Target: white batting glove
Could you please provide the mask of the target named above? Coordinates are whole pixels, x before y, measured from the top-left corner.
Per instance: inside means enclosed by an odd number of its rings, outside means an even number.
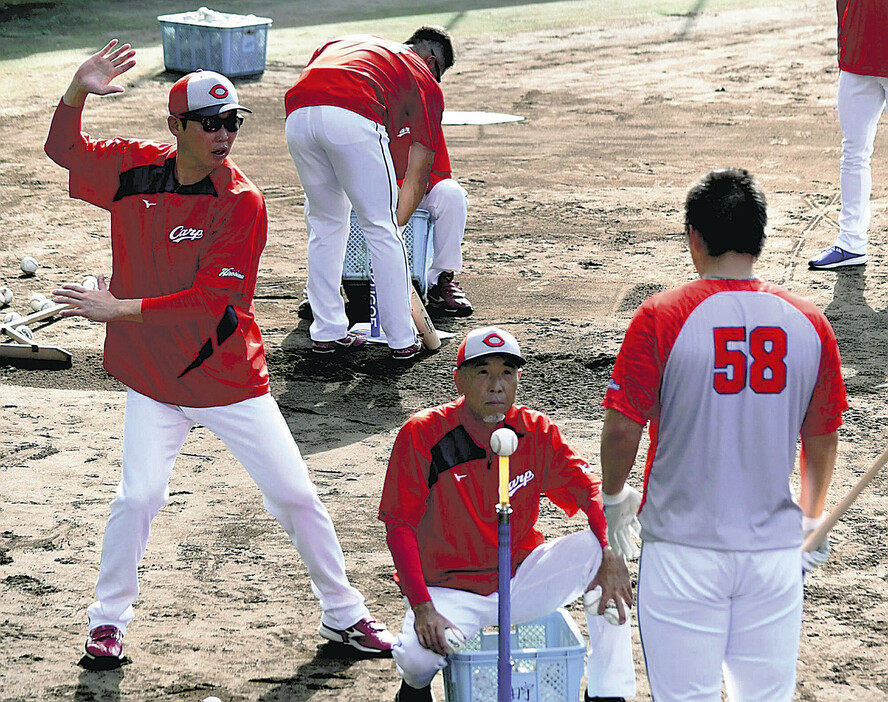
[[[642,497],[638,491],[625,484],[623,488],[619,493],[612,495],[602,492],[607,524],[607,538],[610,546],[617,555],[629,560],[636,560],[640,554],[640,549],[636,543],[636,539],[640,537],[640,525],[637,516]]]
[[[803,573],[807,573],[826,562],[830,554],[830,545],[828,536],[825,536],[823,540],[815,550],[809,551],[802,551],[802,565]],[[825,514],[819,517],[813,518],[803,516],[802,524],[804,537],[805,538],[819,527],[825,519]]]

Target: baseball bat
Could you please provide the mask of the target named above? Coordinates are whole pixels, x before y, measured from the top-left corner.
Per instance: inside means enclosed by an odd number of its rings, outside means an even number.
[[[888,448],[886,448],[865,473],[833,509],[821,525],[806,538],[802,548],[803,551],[811,551],[816,549],[862,491],[872,480],[888,461]]]
[[[509,455],[499,455],[499,483],[500,501],[496,507],[498,518],[498,668],[497,672],[498,690],[497,702],[512,702],[510,637],[511,625],[510,589],[511,569],[511,535],[510,520],[511,510],[508,487],[509,477]]]
[[[441,345],[441,341],[432,321],[415,288],[411,284],[411,304],[412,316],[415,324],[426,348],[432,351],[437,350]]]

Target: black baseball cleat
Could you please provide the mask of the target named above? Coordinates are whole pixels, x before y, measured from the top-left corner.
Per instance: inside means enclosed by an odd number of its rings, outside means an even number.
[[[427,296],[429,310],[440,315],[463,317],[472,315],[474,310],[458,283],[453,280],[455,274],[451,271],[445,271],[439,275],[437,283],[429,288]]]

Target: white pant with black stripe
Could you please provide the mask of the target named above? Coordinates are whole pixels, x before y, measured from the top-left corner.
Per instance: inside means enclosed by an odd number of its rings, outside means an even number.
[[[362,595],[348,583],[344,558],[328,512],[320,500],[298,448],[275,400],[270,393],[229,405],[201,408],[184,407],[161,403],[130,389],[127,394],[124,425],[122,475],[104,535],[101,563],[96,588],[97,601],[87,608],[90,628],[111,623],[124,632],[134,616],[133,605],[139,593],[137,568],[146,550],[151,522],[169,497],[169,483],[176,458],[191,428],[199,424],[213,432],[243,465],[262,492],[264,507],[281,523],[308,568],[312,590],[321,602],[322,621],[331,628],[345,629],[369,614]]]
[[[349,326],[340,290],[343,263],[348,239],[350,208],[355,210],[371,255],[380,319],[391,348],[403,348],[415,343],[416,337],[411,315],[409,274],[407,252],[396,221],[398,188],[389,148],[389,138],[384,126],[344,108],[322,105],[299,108],[286,117],[286,134],[288,147],[306,195],[305,216],[308,233],[308,275],[307,292],[314,319],[309,331],[314,341],[330,341],[343,338]]]

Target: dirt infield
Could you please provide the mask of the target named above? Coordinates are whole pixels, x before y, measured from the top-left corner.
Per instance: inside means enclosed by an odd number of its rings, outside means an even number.
[[[768,197],[771,223],[759,274],[813,299],[827,312],[840,341],[850,398],[830,504],[835,504],[885,446],[888,297],[886,129],[877,141],[870,264],[840,274],[808,272],[806,259],[833,241],[837,230],[840,135],[835,105],[836,80],[834,11],[829,2],[802,0],[764,9],[650,19],[461,41],[459,62],[443,82],[449,109],[510,112],[527,118],[518,124],[446,127],[455,173],[470,194],[462,285],[477,309],[474,317],[440,324],[458,337],[477,324],[500,323],[518,335],[528,361],[519,399],[557,419],[572,442],[596,462],[606,379],[631,312],[645,296],[694,277],[682,236],[682,202],[691,180],[715,166],[746,166],[760,178]],[[176,466],[169,503],[157,517],[141,573],[142,594],[126,642],[131,663],[112,673],[89,673],[78,666],[108,508],[119,474],[124,393],[101,369],[102,325],[67,319],[35,329],[35,338],[73,351],[74,367],[67,371],[0,370],[0,699],[180,700],[390,700],[398,687],[392,661],[357,659],[319,641],[319,612],[301,562],[242,469],[206,429],[194,429]],[[269,204],[270,238],[261,266],[256,308],[267,346],[273,388],[337,527],[353,582],[365,593],[372,611],[397,631],[403,611],[377,510],[385,464],[396,430],[412,411],[452,398],[453,340],[411,367],[395,369],[378,347],[342,360],[312,359],[305,322],[295,315],[307,272],[301,189],[284,144],[282,98],[301,66],[272,60],[261,78],[239,82],[240,98],[254,109],[234,148],[234,158],[264,191]],[[876,700],[888,697],[888,565],[885,558],[886,478],[878,476],[834,532],[832,559],[808,579],[797,700]],[[0,277],[16,294],[12,307],[24,314],[29,294],[111,268],[107,218],[101,211],[66,197],[66,174],[45,158],[41,148],[55,100],[40,96],[6,106],[0,166],[0,208],[4,241]],[[92,134],[167,138],[163,109],[173,76],[158,70],[116,98],[89,101],[83,128]],[[545,530],[552,537],[583,526],[552,508],[544,511]],[[28,253],[42,263],[36,278],[22,277],[17,262]],[[640,648],[636,647],[640,700],[650,700]],[[68,76],[49,76],[63,93]]]

